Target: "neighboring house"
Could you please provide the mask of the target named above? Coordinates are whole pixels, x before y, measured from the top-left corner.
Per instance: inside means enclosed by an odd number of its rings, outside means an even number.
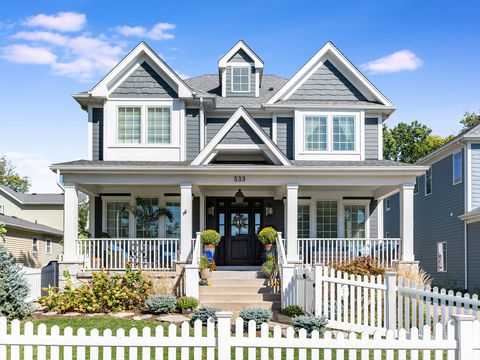
[[[0,242],[5,245],[16,261],[30,267],[40,267],[52,260],[57,260],[62,250],[63,226],[63,194],[27,194],[16,192],[8,187],[0,185],[0,223],[5,223],[7,230],[7,234]]]
[[[127,260],[135,266],[155,270],[172,270],[172,259],[178,264],[189,262],[195,232],[210,228],[221,232],[222,240],[216,252],[216,263],[223,266],[253,266],[262,263],[262,250],[256,237],[257,230],[270,225],[282,232],[286,242],[286,257],[289,262],[319,262],[324,252],[355,256],[370,253],[392,254],[391,260],[413,261],[413,189],[416,177],[425,171],[426,167],[382,160],[382,125],[396,108],[332,43],[327,43],[289,79],[267,74],[262,60],[248,45],[240,41],[218,61],[218,73],[202,75],[184,80],[167,65],[152,49],[142,42],[89,91],[72,95],[88,115],[88,159],[55,164],[50,167],[62,175],[65,191],[65,262],[86,269],[106,268],[123,269]],[[403,199],[402,236],[391,248],[383,244],[382,199],[398,191]],[[173,222],[162,218],[147,231],[125,209],[127,205],[135,205],[136,197],[142,197],[153,207],[167,207],[173,211]],[[90,227],[95,238],[109,233],[109,239],[78,239],[76,227],[79,190],[91,197]]]
[[[478,260],[480,253],[480,124],[463,132],[448,143],[417,162],[418,165],[428,166],[429,170],[417,179],[414,200],[414,217],[415,255],[421,266],[433,276],[435,283],[463,288],[476,292],[480,287],[480,264]],[[384,202],[384,226],[385,236],[390,237],[398,236],[399,218],[398,211],[399,207],[398,196],[393,196]]]

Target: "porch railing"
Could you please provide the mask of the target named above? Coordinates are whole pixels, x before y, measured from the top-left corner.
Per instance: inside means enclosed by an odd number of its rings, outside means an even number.
[[[177,261],[179,239],[169,238],[133,238],[123,239],[101,238],[86,238],[84,239],[77,239],[76,246],[76,250],[78,258],[84,261],[84,270],[125,270],[128,264],[134,269],[166,271],[175,271],[174,261]]]
[[[361,256],[370,256],[378,260],[381,265],[391,268],[393,261],[399,260],[400,248],[400,238],[382,238],[378,239],[364,238],[298,238],[298,248],[297,246],[299,259],[303,261],[304,264],[309,265],[319,264],[328,265],[337,262],[347,262]]]

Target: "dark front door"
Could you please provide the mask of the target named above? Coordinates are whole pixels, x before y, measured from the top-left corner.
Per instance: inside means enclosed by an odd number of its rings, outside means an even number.
[[[218,231],[222,236],[222,240],[218,248],[217,261],[218,265],[257,265],[261,264],[261,246],[256,235],[261,228],[262,224],[262,215],[263,201],[256,199],[245,199],[244,204],[237,204],[234,199],[222,199],[217,202]]]

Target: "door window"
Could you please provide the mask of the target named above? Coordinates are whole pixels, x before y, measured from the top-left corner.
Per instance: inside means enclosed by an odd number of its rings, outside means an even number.
[[[248,213],[232,213],[231,216],[231,236],[246,235],[248,235],[249,219]]]
[[[358,205],[352,204],[350,205],[345,205],[344,210],[345,232],[345,238],[366,238],[366,205],[360,204]]]

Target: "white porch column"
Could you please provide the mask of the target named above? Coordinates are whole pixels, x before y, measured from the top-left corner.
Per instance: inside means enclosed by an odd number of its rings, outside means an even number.
[[[64,245],[63,262],[77,261],[75,252],[76,240],[78,236],[78,190],[76,184],[66,184],[64,187]]]
[[[401,261],[410,262],[414,262],[414,190],[414,184],[403,184],[400,188],[400,226],[401,248]]]
[[[297,244],[298,212],[298,184],[287,184],[286,209],[286,219],[287,223],[286,226],[287,252],[286,256],[288,261],[293,261],[298,260],[297,251]]]
[[[180,253],[179,259],[182,263],[186,261],[191,250],[192,234],[192,184],[188,183],[184,183],[180,185],[181,193],[181,212],[180,247],[179,245]]]

